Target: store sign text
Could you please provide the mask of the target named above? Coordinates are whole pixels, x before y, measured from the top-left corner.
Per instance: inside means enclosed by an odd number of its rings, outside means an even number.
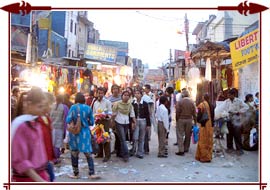
[[[258,53],[259,47],[259,38],[258,36],[259,32],[257,28],[256,30],[255,30],[236,40],[230,43],[230,47],[232,64],[233,69],[236,70],[249,64],[258,63],[259,57]]]

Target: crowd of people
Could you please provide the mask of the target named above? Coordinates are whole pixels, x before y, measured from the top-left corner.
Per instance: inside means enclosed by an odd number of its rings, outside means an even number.
[[[164,90],[152,90],[149,83],[141,87],[121,89],[117,84],[111,86],[111,96],[106,96],[107,89],[100,87],[86,94],[78,92],[75,96],[75,101],[71,102],[67,96],[63,94],[54,95],[43,91],[37,87],[33,87],[30,91],[20,93],[18,88],[12,89],[11,106],[11,131],[12,139],[11,152],[12,182],[46,182],[55,180],[54,171],[54,165],[61,164],[61,155],[66,147],[70,150],[71,163],[73,172],[69,177],[75,179],[80,178],[79,163],[79,154],[83,153],[87,159],[89,179],[99,179],[101,176],[95,174],[94,159],[103,159],[103,162],[108,162],[113,154],[125,162],[129,162],[129,157],[134,156],[142,160],[150,151],[149,142],[151,138],[151,131],[155,131],[158,136],[158,158],[168,158],[168,140],[172,124],[172,116],[176,121],[176,136],[177,142],[173,144],[179,147],[175,155],[182,156],[189,152],[192,135],[192,128],[196,125],[200,127],[195,159],[201,162],[211,162],[213,149],[213,137],[221,138],[226,134],[227,151],[228,155],[234,152],[239,156],[243,154],[245,150],[256,150],[257,142],[250,143],[252,129],[258,130],[259,93],[254,101],[252,93],[247,95],[244,102],[237,97],[237,91],[233,89],[229,90],[226,98],[221,92],[213,105],[208,94],[204,94],[201,102],[196,104],[190,97],[189,91],[185,88],[180,91],[176,92],[173,87],[168,87]],[[109,134],[109,139],[101,142],[94,141],[95,135],[91,130],[96,125],[102,125],[103,132]],[[80,121],[80,130],[77,135],[67,130],[78,121]],[[207,115],[206,122],[201,122],[201,115]],[[221,129],[219,135],[215,134],[215,127]],[[103,113],[106,117],[96,118],[99,113]]]

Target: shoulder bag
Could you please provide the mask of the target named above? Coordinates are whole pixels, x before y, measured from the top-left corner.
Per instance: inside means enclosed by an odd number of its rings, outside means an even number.
[[[77,120],[75,124],[74,124],[73,120],[70,124],[68,124],[67,130],[71,133],[75,135],[80,133],[81,127],[81,123],[80,112],[80,108],[78,104],[77,109],[78,115]]]
[[[209,119],[209,117],[204,103],[203,102],[204,109],[203,113],[200,108],[197,116],[197,122],[201,124],[201,126],[205,126],[206,123]]]

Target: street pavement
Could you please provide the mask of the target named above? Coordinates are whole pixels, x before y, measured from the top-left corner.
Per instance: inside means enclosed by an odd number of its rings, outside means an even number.
[[[124,162],[114,154],[108,162],[103,163],[101,158],[94,158],[94,162],[96,174],[100,175],[101,179],[96,180],[88,179],[88,166],[84,155],[80,153],[79,165],[80,175],[80,179],[72,179],[67,176],[72,173],[72,170],[70,157],[70,153],[67,149],[64,154],[61,155],[62,163],[55,167],[56,182],[137,182],[196,182],[259,182],[259,167],[258,151],[244,151],[243,155],[239,156],[233,153],[229,154],[225,153],[224,156],[219,150],[215,155],[213,152],[213,160],[209,163],[202,163],[195,160],[196,144],[191,143],[190,151],[183,156],[174,155],[178,150],[177,146],[172,145],[176,142],[175,127],[175,120],[173,123],[170,133],[168,145],[168,158],[157,158],[158,146],[158,142],[157,135],[153,130],[150,143],[150,154],[141,159],[136,157],[130,157],[129,162]],[[222,146],[226,148],[226,139],[220,140]],[[216,150],[220,147],[215,143],[217,146]]]

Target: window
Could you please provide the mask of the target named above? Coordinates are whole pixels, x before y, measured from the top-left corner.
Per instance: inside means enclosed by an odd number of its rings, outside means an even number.
[[[69,48],[68,53],[68,57],[71,57],[71,50]]]
[[[71,18],[70,23],[70,31],[72,34],[73,30],[73,20]]]
[[[75,34],[76,36],[77,32],[76,33],[77,30],[77,23],[75,23],[74,35]]]

